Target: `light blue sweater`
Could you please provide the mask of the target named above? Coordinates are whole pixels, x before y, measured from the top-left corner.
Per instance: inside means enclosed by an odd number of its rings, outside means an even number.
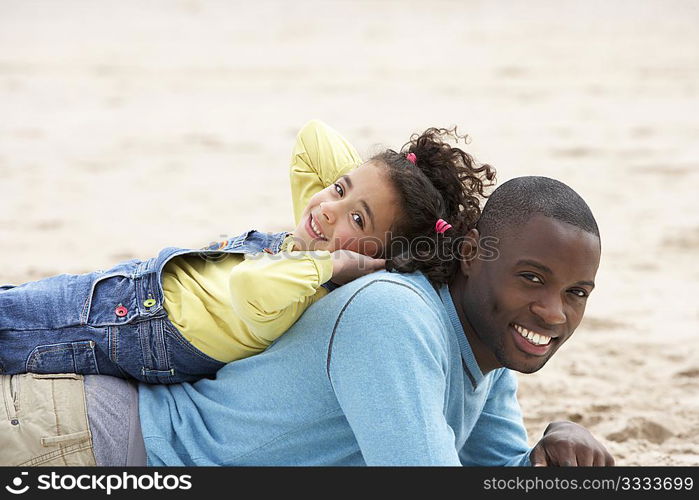
[[[380,271],[341,287],[312,306],[288,332],[261,354],[225,365],[215,379],[180,385],[139,386],[141,423],[150,465],[529,465],[529,450],[516,393],[516,375],[504,368],[483,375],[476,363],[446,286],[437,293],[422,274],[402,275]]]

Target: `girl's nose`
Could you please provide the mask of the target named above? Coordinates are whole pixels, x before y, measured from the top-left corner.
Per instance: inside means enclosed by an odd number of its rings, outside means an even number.
[[[324,220],[326,222],[330,224],[334,224],[336,219],[335,208],[333,202],[324,202],[320,204],[320,213]]]

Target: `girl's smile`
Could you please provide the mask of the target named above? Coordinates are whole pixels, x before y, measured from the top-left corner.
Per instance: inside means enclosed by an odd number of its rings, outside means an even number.
[[[308,234],[314,239],[319,239],[324,241],[328,241],[326,237],[322,230],[320,229],[320,225],[318,221],[316,216],[315,218],[312,213],[308,217],[306,227]]]

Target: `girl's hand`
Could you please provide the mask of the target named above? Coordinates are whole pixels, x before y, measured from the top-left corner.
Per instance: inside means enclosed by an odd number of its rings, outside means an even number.
[[[332,281],[338,285],[342,285],[362,276],[385,268],[386,263],[385,259],[377,259],[349,250],[337,250],[332,253],[333,270]]]

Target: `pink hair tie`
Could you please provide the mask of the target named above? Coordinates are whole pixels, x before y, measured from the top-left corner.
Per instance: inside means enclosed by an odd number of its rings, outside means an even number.
[[[438,232],[440,234],[444,234],[444,233],[447,229],[451,229],[451,224],[450,224],[446,221],[443,219],[439,219],[435,225],[434,226],[434,230]]]
[[[411,153],[406,154],[406,159],[412,163],[415,164],[417,159],[415,154],[411,152]]]
[[[452,228],[452,225],[450,224],[446,221],[442,219],[439,219],[436,223],[435,228],[436,232],[442,234],[444,234],[447,230]]]

